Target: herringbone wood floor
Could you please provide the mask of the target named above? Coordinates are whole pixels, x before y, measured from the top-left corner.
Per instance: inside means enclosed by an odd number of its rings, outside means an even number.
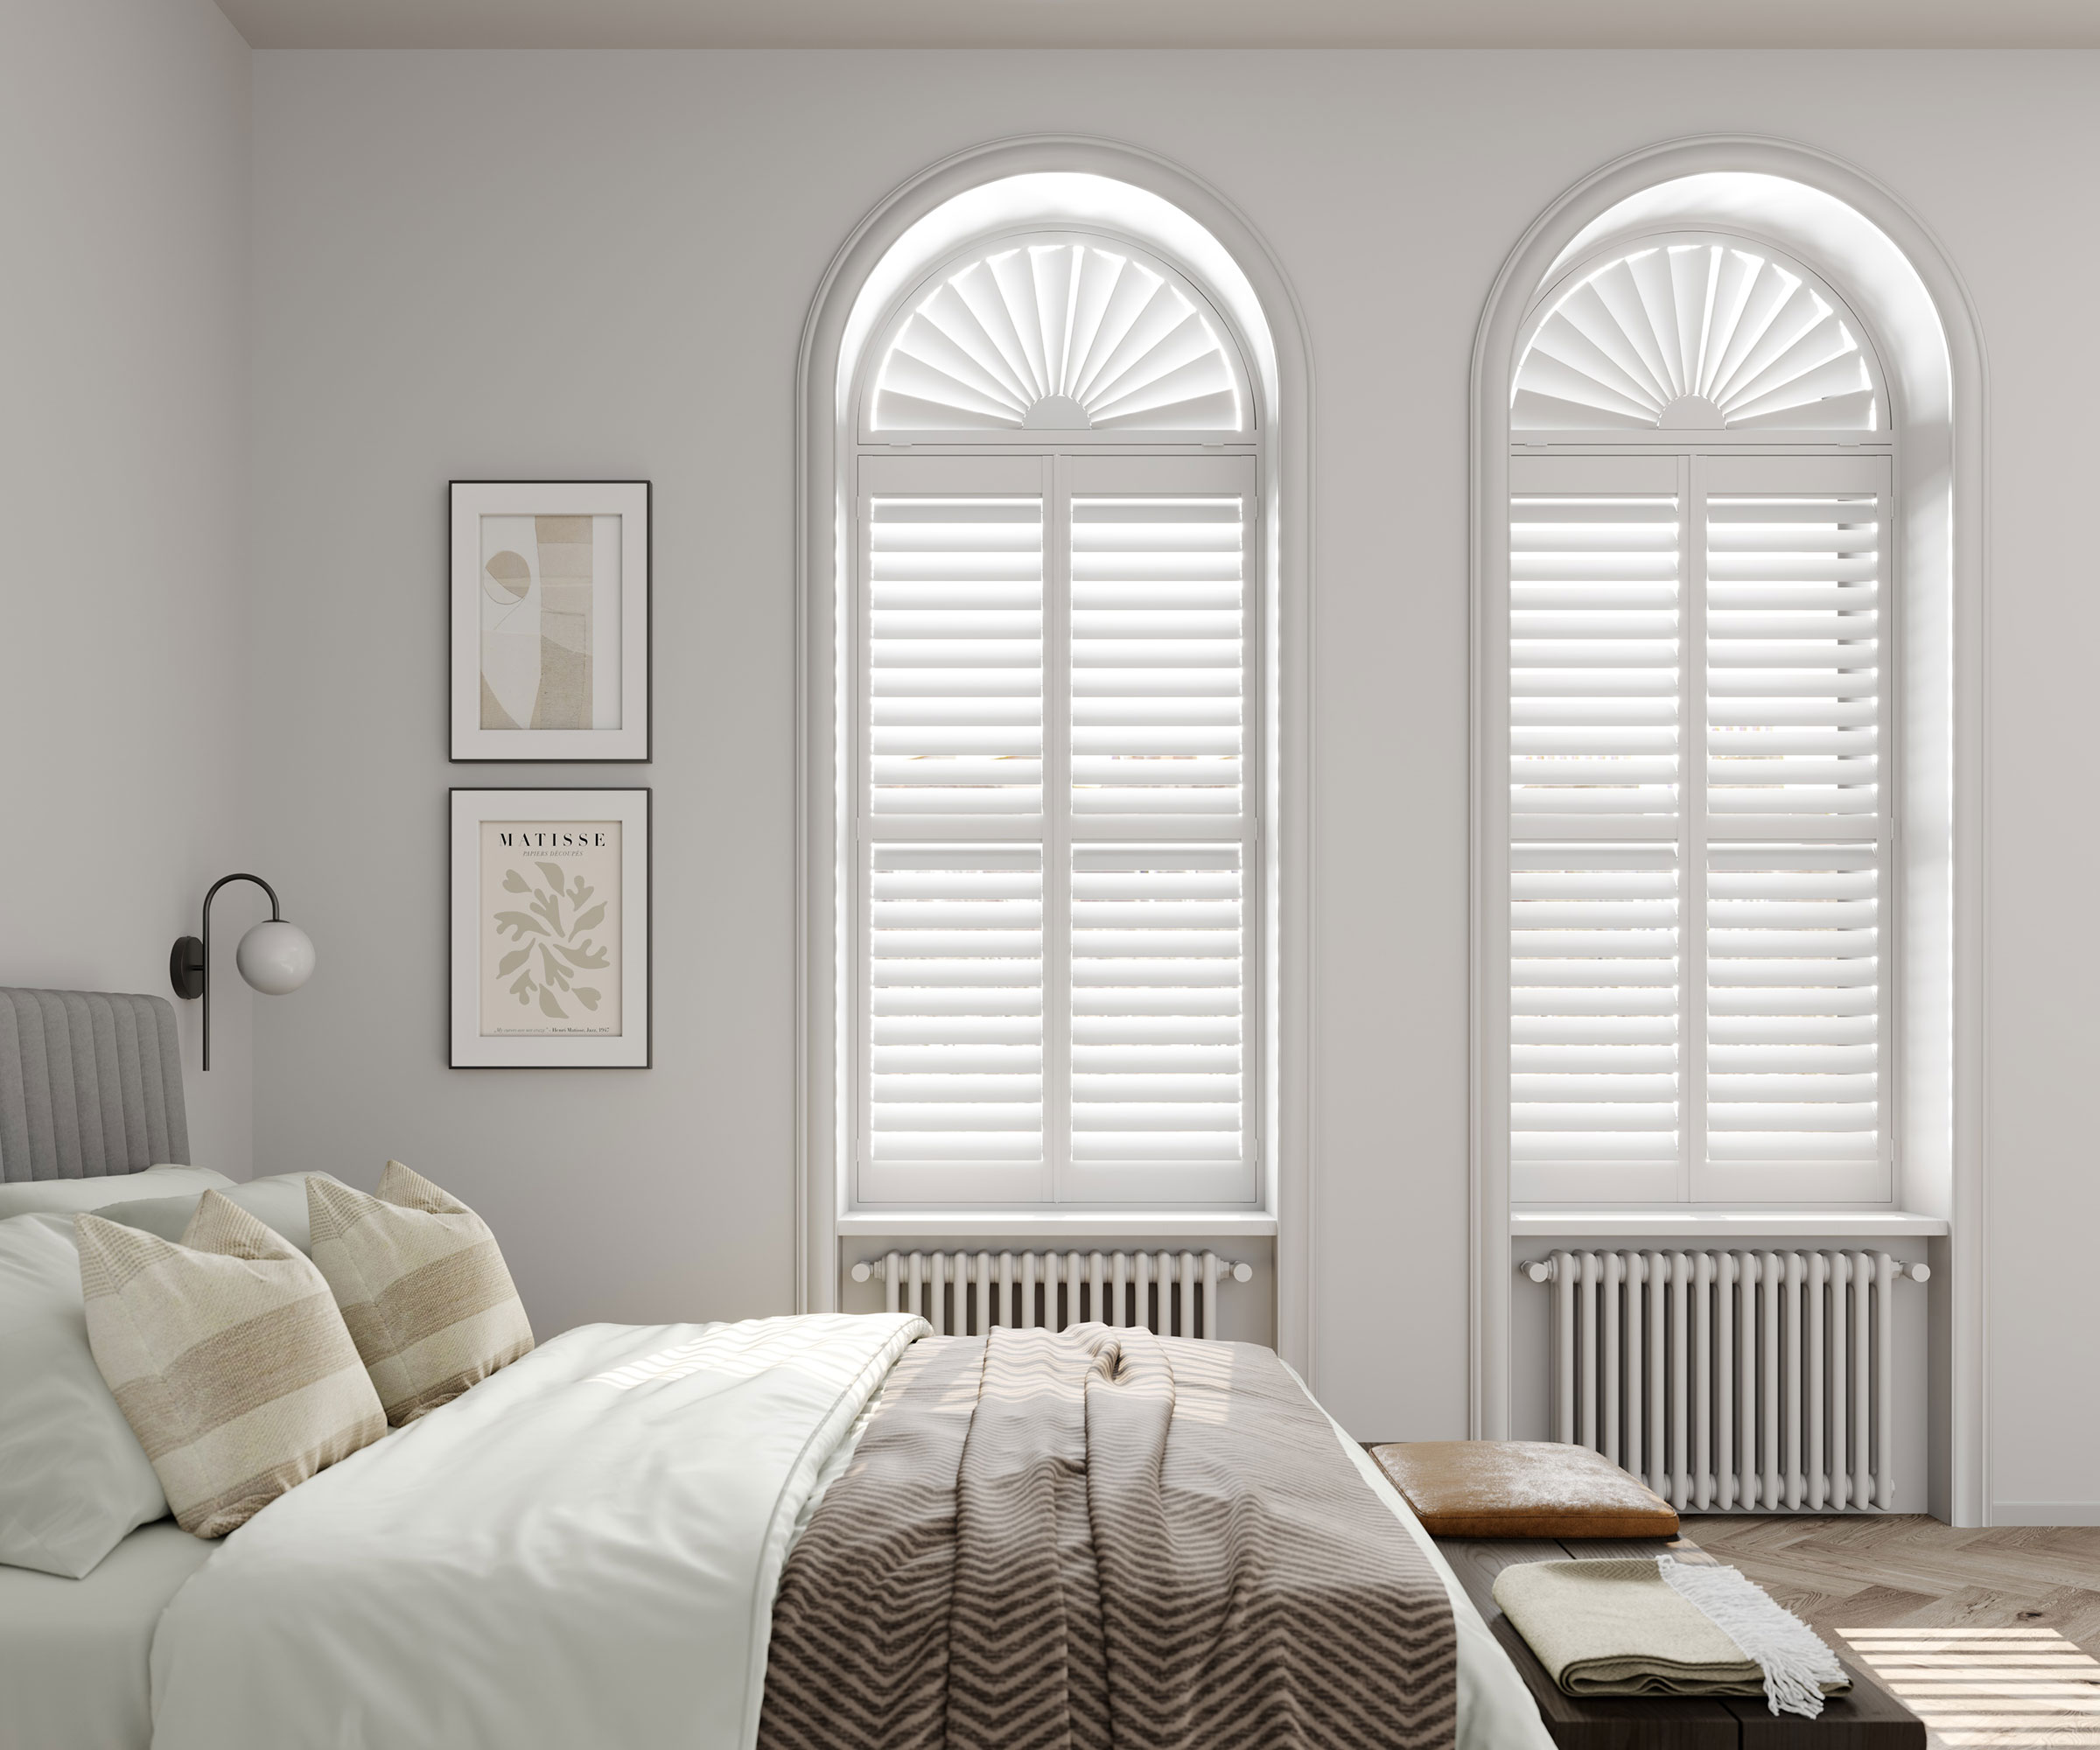
[[[2095,1654],[2100,1654],[2100,1527],[1957,1530],[1923,1516],[1773,1517],[1686,1516],[1684,1534],[1719,1559],[1736,1566],[1828,1637],[1847,1628],[1904,1627],[2052,1628]]]

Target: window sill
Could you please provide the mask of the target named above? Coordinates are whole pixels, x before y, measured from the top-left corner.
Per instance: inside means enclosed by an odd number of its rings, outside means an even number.
[[[1021,1238],[1040,1242],[1054,1250],[1062,1236],[1091,1238],[1273,1237],[1277,1231],[1276,1217],[1261,1212],[1114,1213],[1094,1210],[1015,1212],[1009,1210],[976,1213],[933,1212],[861,1212],[838,1216],[836,1228],[841,1237],[980,1238]]]
[[[1508,1223],[1512,1237],[1611,1237],[1726,1240],[1740,1237],[1937,1237],[1950,1233],[1950,1222],[1943,1217],[1902,1211],[1842,1209],[1719,1210],[1628,1207],[1621,1208],[1599,1208],[1559,1210],[1536,1208],[1512,1210]]]

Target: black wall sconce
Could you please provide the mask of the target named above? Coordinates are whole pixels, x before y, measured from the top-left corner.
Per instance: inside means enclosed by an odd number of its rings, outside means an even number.
[[[208,890],[203,904],[202,937],[186,935],[177,939],[170,956],[170,977],[176,994],[186,1000],[203,998],[202,1068],[210,1069],[210,955],[212,901],[220,889],[230,882],[245,881],[257,885],[270,899],[271,917],[248,929],[236,947],[236,966],[244,980],[257,991],[268,995],[285,995],[305,984],[316,966],[316,948],[304,931],[282,918],[277,895],[269,883],[252,874],[234,873],[220,878]]]

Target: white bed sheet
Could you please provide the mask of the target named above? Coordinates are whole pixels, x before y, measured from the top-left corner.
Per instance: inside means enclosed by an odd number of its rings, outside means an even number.
[[[197,1539],[167,1519],[133,1530],[86,1577],[77,1579],[0,1565],[0,1745],[10,1750],[147,1750],[151,1735],[148,1653],[161,1612],[186,1580],[211,1558],[219,1545]]]

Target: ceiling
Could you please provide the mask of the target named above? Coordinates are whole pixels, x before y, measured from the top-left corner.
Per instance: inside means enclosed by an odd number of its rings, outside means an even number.
[[[252,46],[372,48],[1026,47],[2100,47],[2100,4],[2095,0],[1757,0],[1752,4],[1689,0],[220,0],[221,10]]]

